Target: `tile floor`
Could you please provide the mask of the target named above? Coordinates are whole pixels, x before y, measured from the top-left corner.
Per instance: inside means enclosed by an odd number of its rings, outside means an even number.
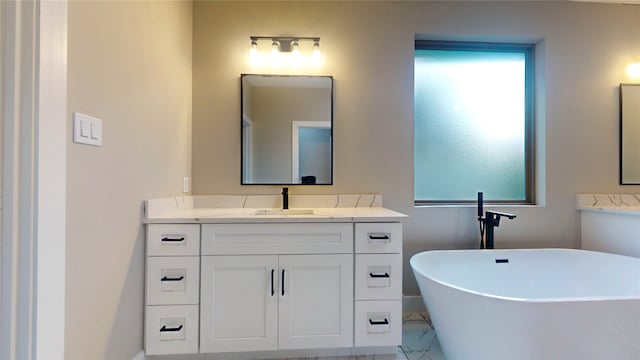
[[[446,360],[438,342],[431,321],[426,313],[405,313],[403,316],[403,331],[402,346],[399,347],[397,354],[391,355],[374,355],[362,356],[340,357],[316,358],[304,358],[286,359],[289,360]]]
[[[427,313],[405,313],[403,317],[403,332],[402,345],[400,349],[402,352],[402,356],[399,355],[395,360],[446,360],[436,336],[432,323]]]

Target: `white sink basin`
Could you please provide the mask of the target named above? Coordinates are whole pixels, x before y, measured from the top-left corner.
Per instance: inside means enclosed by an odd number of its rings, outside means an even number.
[[[263,209],[255,211],[255,215],[291,215],[289,216],[296,215],[313,215],[315,214],[313,209]]]

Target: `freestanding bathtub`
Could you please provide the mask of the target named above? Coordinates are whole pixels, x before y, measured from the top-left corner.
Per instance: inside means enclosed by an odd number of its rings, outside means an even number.
[[[523,250],[454,250],[421,252],[413,256],[410,262],[422,295],[444,353],[448,360],[493,360],[554,359],[563,360],[640,359],[640,258],[581,250],[559,249],[527,249]]]

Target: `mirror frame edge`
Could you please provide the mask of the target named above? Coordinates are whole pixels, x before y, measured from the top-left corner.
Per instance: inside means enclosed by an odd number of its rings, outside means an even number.
[[[624,163],[623,158],[624,151],[623,146],[623,134],[624,120],[623,113],[624,115],[623,106],[623,91],[624,87],[634,86],[635,87],[640,87],[640,83],[620,83],[619,88],[619,185],[624,186],[629,186],[640,185],[640,181],[636,182],[625,182],[624,177],[623,171],[623,167]]]

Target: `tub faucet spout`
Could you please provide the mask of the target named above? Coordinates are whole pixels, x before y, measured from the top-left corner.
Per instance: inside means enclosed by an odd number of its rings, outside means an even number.
[[[480,249],[494,249],[494,228],[499,226],[501,216],[510,219],[515,219],[517,215],[513,214],[495,211],[486,211],[483,216],[483,193],[478,191],[478,205],[477,209],[478,213],[478,221],[480,222],[481,234],[481,242]],[[486,231],[486,237],[484,236]]]
[[[494,249],[494,228],[499,226],[501,216],[510,219],[515,219],[517,215],[495,211],[486,211],[484,216],[481,221],[483,221],[485,226],[486,236],[485,249]]]

